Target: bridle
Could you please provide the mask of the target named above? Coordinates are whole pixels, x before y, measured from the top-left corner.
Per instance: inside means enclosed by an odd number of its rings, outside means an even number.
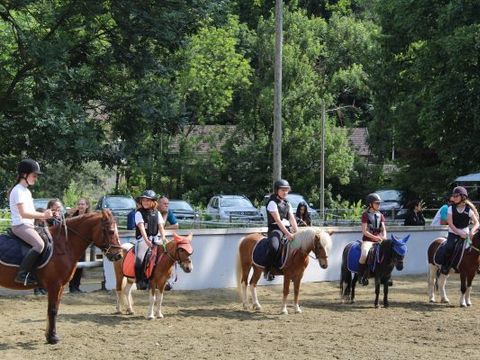
[[[318,260],[328,260],[328,254],[327,256],[325,251],[325,255],[320,255],[323,248],[320,242],[320,237],[318,237],[316,236],[314,240],[314,247],[313,251],[315,255],[315,259]]]
[[[111,249],[122,249],[121,245],[114,244],[110,243],[107,239],[109,238],[110,234],[112,222],[110,219],[106,219],[102,218],[102,237],[103,243],[99,246],[98,246],[104,255],[111,254]],[[68,242],[68,231],[70,231],[79,237],[83,241],[89,245],[95,242],[93,239],[85,238],[80,232],[68,225],[66,220],[63,216],[62,221],[59,225],[59,235],[63,227],[65,230],[65,236],[67,244]]]

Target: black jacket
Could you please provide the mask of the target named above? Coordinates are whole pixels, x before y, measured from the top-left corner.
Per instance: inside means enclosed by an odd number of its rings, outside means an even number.
[[[416,212],[412,210],[408,210],[406,214],[405,220],[404,223],[405,226],[421,226],[425,225],[425,220],[422,213],[416,213]]]

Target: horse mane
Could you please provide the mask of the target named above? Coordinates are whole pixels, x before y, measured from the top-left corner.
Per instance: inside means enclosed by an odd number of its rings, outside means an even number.
[[[306,227],[305,228],[301,228],[298,232],[294,234],[294,239],[299,241],[301,245],[302,250],[307,251],[312,245],[312,243],[316,235],[319,235],[320,243],[324,249],[325,248],[328,253],[332,245],[332,241],[330,235],[326,231],[321,228],[317,227]]]

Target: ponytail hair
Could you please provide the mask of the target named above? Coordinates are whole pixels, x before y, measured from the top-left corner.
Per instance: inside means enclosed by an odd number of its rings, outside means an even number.
[[[475,215],[478,221],[479,217],[479,214],[477,209],[475,205],[468,199],[467,200],[466,198],[465,203],[469,208],[471,208]]]
[[[16,180],[15,184],[7,191],[7,198],[8,200],[10,198],[10,194],[14,187],[19,183],[22,178],[25,178],[21,175],[23,174],[18,174]]]

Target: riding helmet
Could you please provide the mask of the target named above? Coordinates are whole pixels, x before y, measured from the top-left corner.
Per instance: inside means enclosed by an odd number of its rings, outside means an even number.
[[[367,195],[366,199],[366,203],[369,207],[373,202],[377,201],[380,201],[381,203],[381,199],[380,196],[376,193],[372,193],[368,195]]]
[[[31,173],[42,174],[38,162],[32,159],[24,159],[19,162],[17,170],[18,170],[18,174],[29,174]]]
[[[458,186],[454,188],[452,192],[452,195],[457,194],[461,195],[463,197],[468,198],[468,193],[466,189],[462,186]]]
[[[156,192],[152,190],[145,190],[141,195],[137,197],[137,200],[141,200],[143,198],[150,199],[156,201],[158,198]]]
[[[283,188],[287,188],[290,190],[291,187],[290,186],[288,181],[284,179],[279,179],[274,182],[274,193],[276,194],[279,189]]]

